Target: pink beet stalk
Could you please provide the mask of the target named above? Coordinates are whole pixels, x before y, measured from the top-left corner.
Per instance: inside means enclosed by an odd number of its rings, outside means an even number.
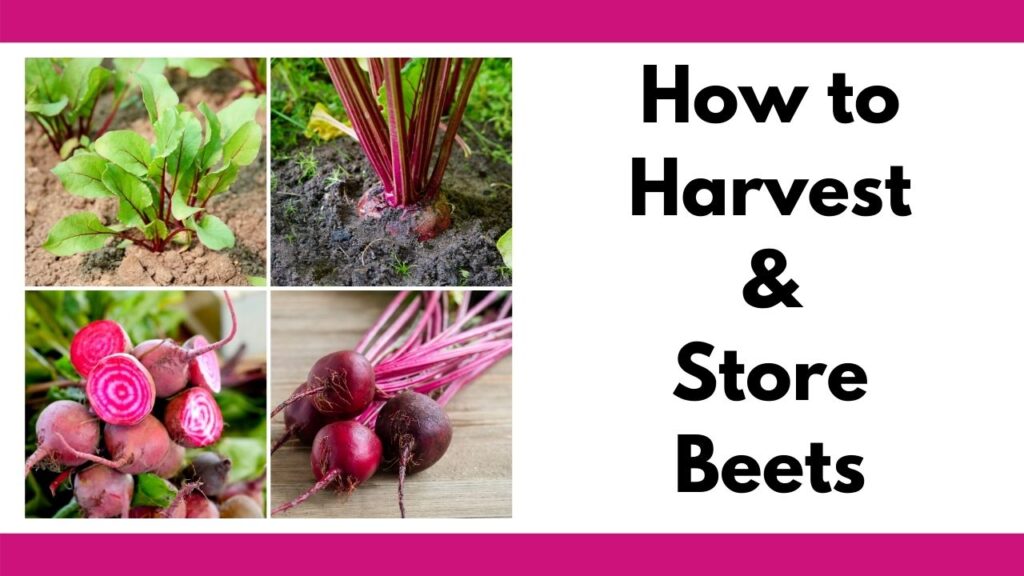
[[[221,412],[211,392],[205,388],[191,387],[170,399],[165,410],[164,423],[168,433],[173,441],[186,447],[193,448],[205,447],[214,443],[220,438],[224,424]]]
[[[156,397],[156,388],[153,378],[139,360],[129,354],[117,353],[106,357],[99,361],[90,372],[86,384],[86,393],[92,409],[101,420],[110,424],[131,426],[140,422],[153,410]]]
[[[127,334],[120,324],[109,320],[97,320],[78,330],[72,340],[70,348],[70,361],[78,373],[83,377],[87,377],[98,362],[111,354],[130,352],[132,347],[131,342]]]

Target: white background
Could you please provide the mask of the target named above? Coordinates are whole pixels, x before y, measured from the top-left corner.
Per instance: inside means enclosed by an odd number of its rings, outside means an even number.
[[[8,201],[3,210],[2,293],[11,320],[2,325],[8,385],[0,385],[0,421],[7,432],[0,446],[0,525],[1,531],[195,531],[195,523],[61,522],[23,519],[23,358],[23,58],[27,56],[246,55],[489,55],[514,57],[516,293],[513,520],[276,520],[203,523],[203,531],[586,531],[615,532],[1024,531],[1020,414],[1024,399],[1018,359],[1023,351],[1019,222],[1024,203],[1019,177],[1024,125],[1020,68],[1024,47],[1008,45],[189,45],[2,46],[0,105],[0,187]],[[765,194],[750,194],[747,216],[697,217],[681,216],[631,216],[631,157],[646,156],[654,179],[664,156],[679,157],[681,183],[693,178],[811,178],[887,178],[890,165],[903,165],[913,188],[905,195],[913,216],[819,217],[803,200],[791,217],[779,216]],[[804,458],[811,442],[822,442],[833,460],[850,453],[864,456],[865,488],[856,494],[816,494],[807,483],[793,494],[775,494],[764,487],[743,496],[720,487],[707,494],[677,494],[675,449],[677,433],[702,433],[715,441],[715,463],[742,452],[765,462],[778,453]],[[731,402],[720,396],[690,404],[671,395],[682,374],[675,361],[678,348],[694,339],[717,346],[709,367],[720,363],[722,350],[736,350],[748,369],[759,363],[858,363],[868,372],[867,396],[849,404],[830,397],[822,379],[811,391],[811,401]],[[662,104],[660,124],[642,123],[642,64],[659,64],[667,84],[674,64],[690,64],[692,93],[707,84],[776,86],[811,86],[792,124],[757,124],[742,110],[727,125],[673,124],[670,104]],[[833,72],[844,72],[854,88],[883,83],[898,92],[901,105],[898,117],[886,125],[835,123],[825,90]],[[743,303],[741,289],[751,277],[750,256],[765,246],[783,250],[803,308],[758,310]],[[648,214],[660,212],[660,201],[652,194]]]

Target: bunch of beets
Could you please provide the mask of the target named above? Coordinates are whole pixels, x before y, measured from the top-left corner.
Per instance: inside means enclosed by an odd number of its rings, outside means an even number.
[[[180,345],[169,339],[148,340],[133,346],[123,326],[110,320],[95,320],[79,330],[72,339],[69,360],[83,378],[88,406],[69,400],[57,400],[41,411],[36,424],[37,449],[25,462],[25,476],[38,467],[62,472],[53,488],[73,474],[73,494],[86,517],[126,517],[201,518],[227,516],[262,516],[262,491],[239,486],[224,490],[230,461],[211,453],[200,454],[185,471],[185,448],[202,448],[218,442],[225,422],[213,395],[221,389],[221,373],[216,351],[235,337],[237,320],[231,299],[225,291],[225,297],[233,325],[227,337],[211,344],[200,334]],[[181,477],[180,487],[167,482],[177,495],[166,508],[131,506],[136,475],[152,473],[166,480]],[[220,498],[219,508],[210,498]]]
[[[315,484],[297,498],[274,509],[273,514],[284,512],[329,486],[349,493],[381,468],[397,471],[399,513],[405,518],[403,489],[406,475],[427,469],[443,456],[452,440],[452,427],[443,408],[455,394],[512,350],[512,298],[509,292],[463,293],[457,304],[448,292],[432,291],[414,295],[400,291],[353,350],[334,352],[316,361],[304,383],[271,413],[271,417],[284,410],[285,434],[275,442],[272,452],[293,437],[312,446],[310,461]]]

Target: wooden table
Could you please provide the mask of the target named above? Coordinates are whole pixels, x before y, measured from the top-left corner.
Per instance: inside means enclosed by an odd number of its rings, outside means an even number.
[[[512,489],[512,359],[507,356],[457,395],[446,408],[454,429],[453,440],[444,458],[428,470],[406,477],[405,504],[408,517],[510,517]],[[271,297],[272,322],[271,355],[271,407],[287,398],[305,379],[309,369],[317,359],[333,351],[353,348],[393,296],[392,292],[370,291],[274,291]],[[397,499],[397,476],[393,473],[380,472],[348,496],[326,490],[278,517],[369,517],[399,518]],[[272,508],[300,494],[313,483],[308,447],[292,439],[272,456],[270,471]],[[283,415],[279,414],[271,424],[272,439],[283,434]]]

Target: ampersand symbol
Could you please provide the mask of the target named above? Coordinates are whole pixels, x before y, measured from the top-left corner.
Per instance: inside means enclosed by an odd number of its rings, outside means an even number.
[[[790,280],[783,284],[777,279],[786,267],[786,258],[778,249],[766,248],[755,253],[750,261],[755,277],[744,286],[743,297],[748,304],[756,308],[770,308],[782,302],[788,307],[802,307],[801,303],[792,295],[799,286],[795,281]],[[768,288],[769,295],[761,295],[758,290],[762,285]],[[767,260],[772,260],[771,269],[767,265]]]

